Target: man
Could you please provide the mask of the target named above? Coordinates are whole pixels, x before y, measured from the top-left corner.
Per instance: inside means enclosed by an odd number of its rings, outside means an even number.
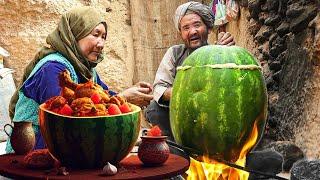
[[[171,98],[173,81],[176,75],[176,68],[181,65],[189,54],[198,48],[208,44],[208,35],[213,28],[214,20],[214,16],[210,8],[207,6],[197,2],[189,2],[179,6],[175,12],[174,21],[175,27],[179,32],[184,43],[185,44],[175,45],[169,48],[165,54],[161,62],[157,71],[154,83],[154,99],[146,110],[146,119],[154,125],[159,125],[164,135],[167,135],[169,140],[174,140],[173,137],[170,126],[169,117],[169,103]],[[268,167],[267,172],[274,175],[280,172],[282,166],[283,158],[281,154],[273,150],[266,150],[262,151],[257,151],[249,153],[246,166],[250,169],[258,171],[266,171],[265,167]],[[230,46],[235,44],[234,40],[230,33],[219,33],[217,44]],[[188,155],[176,149],[170,147],[170,152],[176,154],[189,158]],[[180,175],[174,179],[182,179]],[[252,179],[256,176],[250,175]]]
[[[177,8],[174,17],[174,24],[185,44],[175,45],[169,48],[165,54],[161,62],[157,71],[154,83],[154,99],[145,111],[147,120],[154,125],[159,125],[164,135],[168,136],[169,140],[174,140],[171,131],[169,119],[169,104],[172,92],[172,87],[174,79],[176,75],[176,68],[181,65],[188,55],[198,48],[208,44],[208,36],[212,30],[214,23],[214,16],[211,9],[207,6],[198,2],[191,1],[181,5]],[[218,40],[217,44],[224,45],[234,45],[235,43],[230,33],[222,32],[218,34]]]

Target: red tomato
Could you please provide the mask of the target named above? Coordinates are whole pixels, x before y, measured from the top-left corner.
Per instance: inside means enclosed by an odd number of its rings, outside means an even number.
[[[108,108],[108,114],[113,115],[121,114],[121,112],[119,108],[116,104],[110,104]]]
[[[127,103],[125,103],[121,105],[120,104],[119,108],[122,113],[126,113],[131,112],[131,109]]]
[[[161,136],[161,129],[156,125],[157,126],[153,126],[148,132],[147,135],[150,136]]]
[[[67,104],[65,104],[59,111],[58,113],[62,115],[64,115],[71,116],[73,112],[72,108]]]
[[[99,104],[102,98],[101,97],[98,93],[95,93],[91,95],[91,100],[92,100],[94,104]]]

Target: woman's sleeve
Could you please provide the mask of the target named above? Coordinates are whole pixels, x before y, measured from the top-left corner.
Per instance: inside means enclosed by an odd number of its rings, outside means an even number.
[[[109,94],[112,96],[117,94],[117,93],[111,90],[109,90],[108,86],[102,81],[97,73],[96,72],[97,80],[97,84],[101,86],[104,90],[108,90]]]
[[[59,81],[58,79],[59,73],[65,70],[66,69],[65,65],[62,64],[58,62],[54,62],[50,61],[50,62],[45,63],[34,75],[25,82],[22,88],[23,92],[24,92],[25,96],[34,100],[38,103],[41,104],[43,103],[51,97],[60,95],[61,89],[59,85]]]

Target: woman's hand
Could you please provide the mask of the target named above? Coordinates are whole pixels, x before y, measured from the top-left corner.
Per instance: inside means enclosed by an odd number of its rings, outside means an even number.
[[[228,32],[220,32],[218,35],[218,39],[216,44],[219,45],[225,45],[230,46],[235,45],[235,42],[233,36]]]
[[[137,105],[141,107],[149,105],[151,100],[153,99],[153,95],[149,94],[152,92],[152,87],[149,83],[143,82],[139,82],[137,85],[132,87],[125,90],[121,93],[119,95],[125,97],[127,101],[133,104]]]

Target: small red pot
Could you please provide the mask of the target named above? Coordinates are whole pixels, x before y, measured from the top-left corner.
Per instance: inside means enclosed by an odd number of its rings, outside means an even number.
[[[138,150],[138,155],[139,159],[143,162],[144,165],[151,166],[155,166],[162,165],[168,159],[170,152],[169,147],[165,140],[166,140],[167,136],[143,136],[141,137],[142,141]]]

